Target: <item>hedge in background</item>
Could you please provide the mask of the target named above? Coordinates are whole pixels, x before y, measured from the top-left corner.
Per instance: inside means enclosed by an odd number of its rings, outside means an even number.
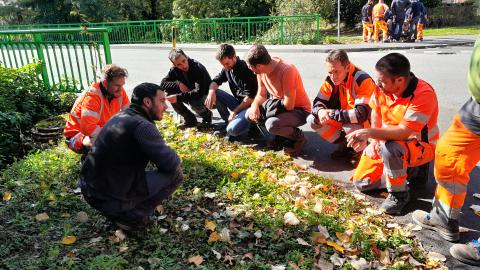
[[[0,131],[0,169],[4,168],[6,164],[11,163],[14,159],[22,156],[26,153],[28,148],[24,143],[29,136],[29,131],[36,122],[47,117],[68,111],[73,104],[74,98],[74,94],[64,94],[51,91],[44,86],[42,81],[39,76],[40,72],[40,64],[29,64],[18,69],[10,68],[6,68],[0,65]]]

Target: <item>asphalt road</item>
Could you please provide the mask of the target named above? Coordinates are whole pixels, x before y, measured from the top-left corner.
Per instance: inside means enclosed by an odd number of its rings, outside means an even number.
[[[454,115],[460,107],[469,97],[466,86],[466,79],[467,69],[472,47],[447,47],[445,48],[406,50],[355,52],[349,53],[350,61],[374,77],[374,66],[377,60],[386,54],[395,51],[405,54],[411,63],[412,71],[419,77],[430,83],[436,90],[440,106],[439,125],[442,133],[447,129]],[[139,83],[147,81],[157,83],[166,75],[171,64],[167,58],[168,50],[154,47],[118,47],[112,46],[112,55],[115,62],[127,68],[130,74],[127,83],[127,91],[131,93],[132,88]],[[352,168],[337,162],[332,161],[328,155],[335,148],[321,139],[307,127],[303,126],[310,141],[304,149],[304,154],[298,158],[298,162],[306,164],[314,171],[331,178],[349,187],[349,179],[352,174]],[[303,79],[304,85],[312,101],[326,75],[324,65],[325,53],[319,53],[295,51],[273,51],[270,53],[296,65]],[[480,204],[480,200],[472,198],[472,193],[480,193],[480,170],[478,166],[472,172],[466,201],[460,223],[468,231],[461,234],[461,243],[480,237],[480,217],[475,215],[469,208],[471,204]],[[447,256],[447,266],[453,269],[475,269],[453,259],[447,251],[451,245],[430,231],[422,230],[418,235],[426,249],[441,253]],[[412,191],[417,199],[410,204],[408,214],[398,218],[398,222],[411,223],[411,211],[418,209],[430,210],[435,184],[431,173],[427,189]],[[204,64],[212,77],[220,71],[221,67],[214,57],[215,53],[211,50],[192,50],[185,53]],[[245,49],[236,52],[241,58],[245,55]],[[379,202],[383,199],[373,194],[373,200]],[[222,85],[224,89],[229,89],[227,85]]]

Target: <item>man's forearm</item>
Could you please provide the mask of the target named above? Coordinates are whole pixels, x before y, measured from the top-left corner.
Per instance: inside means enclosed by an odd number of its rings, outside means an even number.
[[[404,127],[396,126],[398,127],[373,128],[369,128],[370,138],[377,140],[382,140],[386,141],[388,140],[399,141],[403,141],[408,139],[413,132],[413,131],[408,128]]]
[[[244,110],[249,108],[251,105],[253,101],[254,100],[248,97],[245,97],[242,101],[233,111],[236,115],[237,114]]]

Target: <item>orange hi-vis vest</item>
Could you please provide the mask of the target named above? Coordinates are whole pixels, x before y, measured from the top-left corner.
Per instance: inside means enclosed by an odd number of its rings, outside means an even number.
[[[85,90],[76,100],[69,115],[64,131],[64,135],[67,139],[73,137],[79,132],[86,136],[96,137],[107,121],[114,115],[125,108],[129,106],[129,99],[124,89],[122,89],[121,97],[114,98],[109,102],[107,98],[102,93],[99,82],[93,84],[90,88]],[[105,81],[101,84],[105,86]]]
[[[381,115],[382,123],[383,127],[403,125],[415,131],[410,137],[430,144],[435,146],[439,138],[439,129],[437,125],[438,111],[438,103],[436,94],[433,88],[427,82],[416,78],[412,73],[412,78],[407,88],[404,92],[401,97],[394,98],[393,95],[385,94],[381,90],[377,90],[372,97],[370,103],[372,110]]]
[[[385,13],[389,8],[386,4],[382,3],[377,3],[373,8],[373,9],[372,13],[374,18],[378,18],[383,19]]]

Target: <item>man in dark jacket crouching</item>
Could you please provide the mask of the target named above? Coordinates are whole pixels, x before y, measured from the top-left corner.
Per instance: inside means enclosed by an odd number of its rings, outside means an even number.
[[[142,83],[134,88],[129,108],[117,114],[108,121],[99,134],[81,169],[80,178],[80,186],[85,199],[89,204],[118,225],[123,229],[131,229],[148,226],[156,206],[173,193],[183,180],[183,175],[180,165],[181,161],[177,154],[169,147],[165,143],[153,120],[161,120],[164,112],[167,108],[165,94],[158,85],[150,83]],[[148,161],[156,165],[157,170],[151,171],[145,171]]]

